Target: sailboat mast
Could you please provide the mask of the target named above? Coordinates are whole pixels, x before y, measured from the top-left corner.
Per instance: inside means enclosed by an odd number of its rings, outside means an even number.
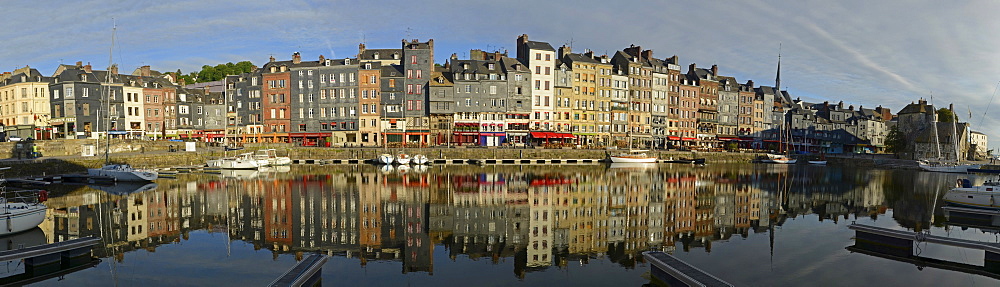
[[[111,45],[109,49],[109,64],[107,72],[107,93],[103,96],[105,96],[106,104],[108,111],[107,119],[108,121],[105,128],[106,130],[105,134],[107,135],[106,143],[105,158],[105,164],[109,164],[110,162],[109,158],[111,134],[110,135],[111,107],[111,100],[110,96],[111,92],[112,75],[113,55],[113,51],[116,33],[116,23],[114,23],[113,28],[111,40]]]
[[[959,139],[957,127],[957,122],[958,118],[954,111],[953,104],[950,108],[952,113],[951,119],[952,123],[953,134],[952,141],[954,143],[955,157],[955,161],[957,164],[960,160]]]

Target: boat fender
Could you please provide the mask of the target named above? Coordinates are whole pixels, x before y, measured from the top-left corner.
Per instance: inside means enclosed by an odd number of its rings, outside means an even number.
[[[971,188],[972,186],[972,184],[970,180],[968,179],[962,179],[960,180],[963,188]]]
[[[38,201],[42,202],[47,201],[47,191],[45,190],[40,190],[38,194]]]

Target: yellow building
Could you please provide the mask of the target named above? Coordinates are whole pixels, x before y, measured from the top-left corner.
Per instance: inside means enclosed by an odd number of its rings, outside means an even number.
[[[0,88],[0,123],[8,127],[7,134],[25,137],[48,138],[44,128],[49,127],[50,111],[50,105],[48,87],[52,77],[44,77],[36,70],[26,66],[17,70],[0,75],[3,84]],[[10,130],[12,126],[20,126],[17,128],[25,131],[14,134]]]

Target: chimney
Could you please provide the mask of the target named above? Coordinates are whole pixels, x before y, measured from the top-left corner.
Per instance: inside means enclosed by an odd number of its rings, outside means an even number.
[[[178,79],[180,86],[185,86],[186,84],[186,82],[184,78],[180,78]]]
[[[954,110],[953,103],[951,104],[949,104],[949,110],[953,112],[954,114]]]
[[[557,57],[559,58],[563,58],[566,55],[572,53],[572,48],[569,46],[563,45],[558,49],[558,53]]]
[[[450,58],[450,59],[455,60],[457,60],[458,59],[457,54],[458,53],[453,53]]]
[[[113,75],[118,75],[118,68],[117,64],[112,64],[110,68],[109,67],[109,72]]]
[[[270,62],[275,62],[275,58],[272,56],[270,56],[269,61]]]
[[[292,63],[295,64],[300,64],[301,62],[301,56],[299,52],[294,52],[292,56]]]
[[[76,63],[76,67],[80,68],[81,66],[82,68],[82,61],[77,61]]]
[[[838,104],[838,109],[841,110],[844,108],[844,104],[843,101],[840,101]]]
[[[696,65],[695,63],[691,63],[689,66],[689,73],[694,71],[696,69]]]
[[[635,57],[639,57],[641,53],[642,50],[640,46],[635,46],[635,45],[631,43],[629,47],[624,49],[623,52],[624,52],[629,55]]]
[[[594,59],[594,54],[592,50],[586,50],[585,54],[584,52],[584,56],[585,56],[589,58]]]
[[[712,75],[714,76],[718,76],[718,66],[716,65],[712,65],[711,70]]]
[[[318,58],[321,65],[324,61],[325,63],[325,57],[323,55],[319,55],[319,58]]]
[[[151,70],[149,65],[145,65],[145,66],[140,67],[140,76],[146,77],[150,77],[151,75]]]
[[[852,105],[850,105],[848,109],[848,110],[853,111],[854,111],[854,106]]]
[[[82,67],[83,70],[88,73],[92,73],[92,67],[89,62],[87,65],[83,66]],[[80,61],[79,63],[78,61],[78,67],[79,65]]]
[[[642,51],[642,57],[646,59],[651,59],[653,54],[653,51],[651,50],[644,50],[646,51]]]
[[[366,47],[364,43],[360,43],[358,49],[359,51],[358,54],[360,58],[360,55],[364,53],[366,49]]]
[[[670,62],[673,64],[677,64],[679,63],[679,59],[677,55],[673,55],[670,59]]]
[[[752,80],[748,80],[746,85],[750,88],[753,89],[754,87],[754,82]]]

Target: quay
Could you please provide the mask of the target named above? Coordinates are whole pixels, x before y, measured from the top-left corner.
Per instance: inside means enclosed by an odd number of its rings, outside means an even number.
[[[34,282],[62,274],[68,274],[97,264],[98,260],[91,256],[91,250],[93,246],[99,244],[101,238],[93,237],[85,237],[56,243],[0,252],[0,262],[23,260],[25,273],[0,279],[0,283],[6,284]]]
[[[643,253],[644,258],[650,263],[652,284],[656,286],[687,286],[691,287],[700,286],[735,286],[697,268],[666,253],[657,251]]]
[[[852,224],[847,227],[855,232],[855,245],[848,249],[862,251],[867,254],[874,254],[887,257],[898,258],[903,261],[930,262],[943,266],[956,266],[966,269],[978,269],[992,273],[1000,273],[1000,244],[953,238],[871,226],[859,224]],[[984,262],[981,267],[969,267],[964,264],[951,262],[944,263],[940,260],[921,257],[914,253],[914,244],[923,242],[985,251]]]
[[[272,287],[288,287],[311,286],[321,286],[322,277],[321,274],[322,267],[327,261],[329,257],[324,255],[314,254],[307,257],[294,266],[277,279],[268,285]]]

